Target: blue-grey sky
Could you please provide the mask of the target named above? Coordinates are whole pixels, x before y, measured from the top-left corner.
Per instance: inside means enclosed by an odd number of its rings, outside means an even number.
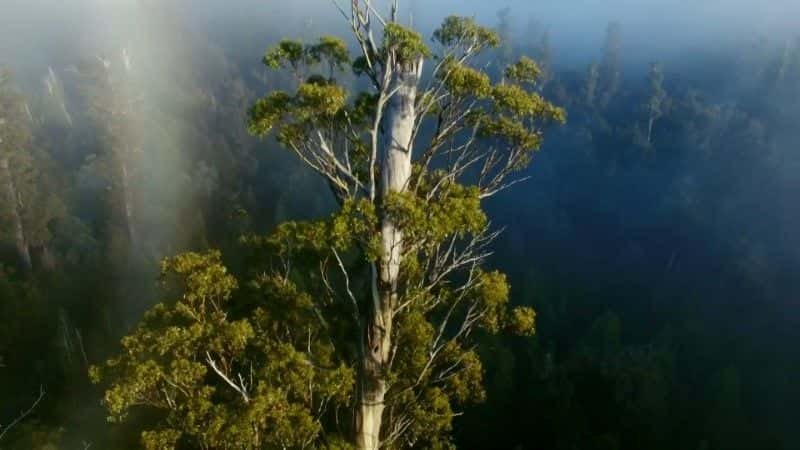
[[[401,15],[405,22],[413,15],[415,24],[429,32],[445,15],[454,14],[474,16],[485,25],[496,25],[498,10],[509,6],[514,29],[520,39],[535,40],[543,30],[548,30],[557,63],[580,66],[599,57],[607,22],[617,21],[622,25],[624,53],[627,62],[657,61],[677,61],[690,50],[705,49],[712,51],[723,46],[750,46],[756,39],[765,38],[780,42],[800,33],[800,0],[404,0],[400,0]],[[278,35],[310,38],[323,33],[347,34],[347,25],[330,0],[0,0],[0,65],[9,65],[23,74],[31,70],[40,72],[49,65],[62,65],[104,49],[125,46],[131,34],[148,33],[153,7],[158,14],[174,16],[185,26],[192,27],[212,41],[226,39],[236,44],[238,52],[252,53],[255,63],[261,51]],[[374,0],[379,10],[387,10],[389,0]],[[144,6],[152,10],[148,16],[139,13]],[[163,46],[173,45],[166,38]],[[347,0],[337,0],[346,6]]]
[[[520,30],[533,18],[550,29],[555,38],[563,40],[578,40],[595,37],[602,32],[603,24],[612,20],[620,21],[631,36],[649,43],[658,38],[666,45],[684,43],[693,39],[731,39],[756,33],[784,37],[790,32],[800,30],[800,1],[796,0],[502,0],[498,1],[472,0],[400,0],[403,11],[416,10],[417,21],[430,25],[448,14],[474,15],[485,23],[495,23],[497,10],[509,6]],[[216,19],[217,23],[258,22],[264,27],[286,27],[309,21],[318,25],[340,20],[331,0],[160,0],[156,2],[152,0],[2,0],[0,7],[0,49],[5,50],[12,44],[29,42],[35,34],[47,36],[79,35],[81,31],[102,29],[116,20],[123,20],[129,10],[139,4],[176,4],[175,13]],[[388,0],[376,0],[379,9],[386,4]]]

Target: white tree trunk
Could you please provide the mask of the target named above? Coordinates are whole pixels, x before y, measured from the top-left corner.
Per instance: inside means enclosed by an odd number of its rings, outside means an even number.
[[[32,264],[30,250],[28,243],[25,237],[24,229],[21,216],[18,207],[18,193],[9,169],[9,162],[7,157],[0,159],[0,175],[4,181],[4,186],[6,201],[9,206],[9,211],[13,229],[13,234],[18,255],[23,272],[28,273],[32,270]]]
[[[377,450],[380,446],[382,418],[385,395],[388,389],[386,374],[392,346],[391,335],[394,309],[398,299],[398,279],[403,251],[403,233],[391,218],[384,215],[381,219],[381,231],[382,253],[379,261],[373,269],[373,303],[366,319],[362,349],[362,362],[359,384],[359,402],[356,418],[356,446],[362,450]],[[391,91],[397,90],[387,105],[385,121],[386,138],[380,160],[380,186],[377,203],[384,202],[388,194],[394,192],[404,192],[408,187],[412,167],[411,160],[413,130],[416,120],[415,105],[418,81],[422,63],[420,61],[415,64],[396,66]]]
[[[126,226],[131,248],[137,248],[137,238],[134,223],[133,197],[131,192],[128,168],[124,159],[121,163],[121,169],[122,175],[121,180],[124,211]]]

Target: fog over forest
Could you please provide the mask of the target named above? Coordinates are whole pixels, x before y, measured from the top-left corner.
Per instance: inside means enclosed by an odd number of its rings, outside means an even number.
[[[0,0],[0,449],[115,449],[432,448],[586,450],[800,450],[796,419],[800,394],[800,112],[800,2],[793,0],[442,0],[400,0],[393,29],[390,0],[226,0]],[[353,28],[350,16],[353,6],[372,19]],[[407,166],[391,166],[399,149],[408,154]]]

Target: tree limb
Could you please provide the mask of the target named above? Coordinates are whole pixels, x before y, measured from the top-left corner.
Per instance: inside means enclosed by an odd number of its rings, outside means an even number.
[[[207,361],[209,365],[215,373],[219,376],[230,386],[241,395],[245,403],[249,403],[250,399],[243,379],[240,373],[238,376],[240,385],[238,385],[232,381],[229,377],[218,368],[216,362],[212,358],[209,352],[206,352]]]
[[[38,405],[44,397],[46,393],[43,387],[40,384],[40,390],[39,394],[37,398],[27,410],[23,411],[8,425],[2,428],[2,431],[0,431],[0,440],[2,440],[6,433],[11,429],[18,424],[34,411],[34,410]]]

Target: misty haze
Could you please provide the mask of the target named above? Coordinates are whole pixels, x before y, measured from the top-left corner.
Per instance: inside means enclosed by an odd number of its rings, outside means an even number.
[[[0,0],[0,450],[215,449],[800,450],[800,71],[800,0],[296,0]]]

